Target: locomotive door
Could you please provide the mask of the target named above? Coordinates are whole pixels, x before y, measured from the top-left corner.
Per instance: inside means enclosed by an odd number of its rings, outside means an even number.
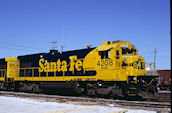
[[[107,80],[112,78],[109,76],[113,75],[111,73],[111,68],[113,64],[113,62],[111,58],[109,57],[111,56],[110,53],[110,49],[101,51],[99,49],[99,57],[97,61],[97,68],[100,74],[99,77],[104,80]]]
[[[121,67],[120,58],[121,54],[120,56],[120,51],[118,50],[116,50],[115,64],[115,70],[116,70],[115,74],[116,72],[115,76],[116,74],[115,79],[118,80],[120,79],[120,73]]]

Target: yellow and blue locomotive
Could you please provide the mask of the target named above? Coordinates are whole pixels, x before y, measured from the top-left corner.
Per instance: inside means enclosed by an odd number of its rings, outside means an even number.
[[[85,49],[75,50],[71,51],[59,52],[56,50],[52,50],[48,53],[41,53],[29,55],[15,57],[11,57],[3,59],[0,59],[0,90],[11,90],[32,92],[51,91],[60,92],[62,95],[66,90],[70,94],[71,90],[78,94],[95,95],[99,95],[116,97],[131,96],[150,97],[154,96],[157,92],[157,80],[158,76],[147,76],[145,61],[143,57],[138,55],[138,51],[134,45],[129,42],[121,41],[106,41],[100,46],[93,48],[89,47]]]

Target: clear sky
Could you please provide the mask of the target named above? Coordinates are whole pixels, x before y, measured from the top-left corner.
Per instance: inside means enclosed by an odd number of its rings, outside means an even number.
[[[128,41],[135,45],[138,50],[140,55],[143,55],[148,63],[153,62],[154,54],[155,47],[157,51],[156,63],[157,65],[157,69],[171,69],[171,48],[170,25],[170,0],[0,0],[0,58],[11,57],[15,57],[21,55],[43,52],[48,52],[52,45],[50,42],[54,41],[58,41],[57,44],[59,50],[62,43],[64,46],[64,50],[70,50],[86,48],[87,45],[92,45],[95,47],[101,45],[103,41],[108,41],[121,40]]]

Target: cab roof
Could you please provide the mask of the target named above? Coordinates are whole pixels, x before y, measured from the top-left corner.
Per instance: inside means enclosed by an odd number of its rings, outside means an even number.
[[[110,50],[110,49],[119,47],[124,48],[133,49],[137,50],[136,47],[129,42],[119,40],[115,41],[110,41],[112,42],[108,41],[103,42],[103,45],[97,47],[96,49],[99,51],[105,51]]]

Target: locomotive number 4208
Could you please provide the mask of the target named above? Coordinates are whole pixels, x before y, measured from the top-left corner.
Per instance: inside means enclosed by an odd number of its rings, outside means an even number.
[[[111,59],[103,59],[97,62],[98,67],[99,66],[112,66],[113,64],[113,60]]]

